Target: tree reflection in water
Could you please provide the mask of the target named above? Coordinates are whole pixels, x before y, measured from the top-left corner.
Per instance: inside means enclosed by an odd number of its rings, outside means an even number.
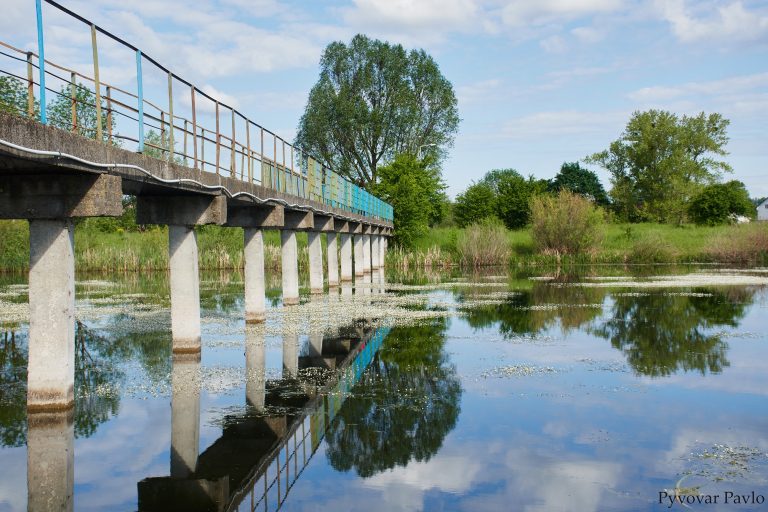
[[[77,320],[75,335],[75,397],[74,428],[76,437],[88,437],[94,434],[98,426],[117,413],[120,400],[119,388],[125,377],[120,364],[133,359],[140,361],[148,377],[153,381],[165,380],[170,370],[170,338],[164,331],[140,333],[107,338],[96,333]],[[24,445],[26,441],[26,396],[28,343],[27,332],[10,327],[5,331],[0,332],[0,444],[11,447]],[[119,314],[112,321],[119,322]]]
[[[326,434],[328,460],[336,470],[348,471],[354,468],[358,475],[365,478],[396,466],[406,466],[411,460],[426,461],[438,452],[446,435],[454,428],[460,411],[461,385],[456,370],[443,350],[447,323],[445,319],[435,319],[418,326],[393,328],[387,337],[384,345],[345,402]]]
[[[753,297],[754,291],[744,288],[724,291],[696,290],[690,295],[658,292],[640,295],[617,295],[613,297],[612,317],[602,325],[592,330],[594,334],[610,340],[612,346],[622,351],[635,372],[652,377],[667,376],[679,371],[697,371],[703,375],[709,373],[719,373],[730,364],[727,358],[728,345],[719,334],[710,331],[716,328],[737,327]]]

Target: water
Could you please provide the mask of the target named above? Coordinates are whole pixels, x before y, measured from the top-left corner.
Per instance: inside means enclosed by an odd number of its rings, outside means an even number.
[[[74,510],[196,509],[267,510],[659,510],[684,508],[673,496],[695,510],[763,510],[768,489],[768,339],[766,320],[768,274],[763,270],[582,268],[577,274],[544,271],[529,275],[388,275],[386,286],[379,280],[315,300],[303,295],[303,305],[286,313],[279,306],[279,290],[274,275],[268,296],[272,304],[265,327],[244,327],[241,276],[230,272],[202,275],[202,360],[172,358],[167,277],[163,274],[79,276],[77,289],[77,405],[72,426],[65,419],[50,426],[26,425],[25,396],[26,335],[24,279],[4,276],[0,286],[0,511],[21,510],[52,497],[66,500],[71,477]],[[718,504],[697,505],[695,495]],[[659,281],[652,274],[675,275]]]

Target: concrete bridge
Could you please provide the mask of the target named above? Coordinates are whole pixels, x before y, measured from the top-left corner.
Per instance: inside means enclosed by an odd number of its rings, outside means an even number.
[[[198,255],[195,226],[208,224],[244,228],[245,321],[255,323],[265,321],[263,230],[275,229],[281,232],[283,304],[290,306],[299,303],[297,231],[308,232],[310,288],[313,294],[368,275],[383,266],[388,240],[393,228],[391,207],[274,134],[162,66],[136,47],[50,0],[37,1],[38,52],[26,52],[0,41],[0,71],[23,82],[27,91],[26,109],[17,106],[16,114],[0,114],[0,219],[28,219],[30,228],[28,410],[30,414],[69,410],[74,406],[74,218],[121,215],[123,195],[137,196],[137,223],[168,225],[173,355],[199,354],[201,348]],[[93,73],[85,73],[45,59],[43,5],[60,11],[83,23],[91,33]],[[134,92],[99,80],[98,37],[107,37],[135,53],[137,88]],[[71,114],[65,126],[53,126],[48,116],[46,95],[71,95]],[[151,65],[168,77],[166,97],[154,99],[142,86],[142,65]],[[215,106],[215,126],[205,127],[198,103],[204,99]],[[88,132],[78,118],[78,106],[94,109],[95,127]],[[192,100],[188,115],[178,103],[179,85]],[[160,131],[160,145],[145,140],[146,129],[154,127]],[[85,88],[96,100],[85,106],[76,92]],[[327,277],[323,272],[322,236],[327,237]],[[225,130],[220,121],[230,113],[231,129]],[[63,84],[60,92],[49,86],[57,80]]]

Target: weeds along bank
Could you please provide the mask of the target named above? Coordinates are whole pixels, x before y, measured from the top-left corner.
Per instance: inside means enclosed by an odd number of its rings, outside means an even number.
[[[463,228],[435,228],[416,241],[413,248],[405,249],[393,245],[387,253],[386,267],[403,271],[419,269],[446,269],[456,267],[482,268],[487,266],[510,265],[517,267],[571,263],[720,263],[747,265],[768,265],[768,223],[727,226],[703,226],[685,225],[680,227],[663,224],[604,224],[597,244],[583,250],[568,252],[537,245],[532,227],[511,231],[491,222]],[[125,270],[162,270],[168,267],[167,232],[165,228],[149,228],[142,232],[117,229],[110,233],[82,223],[75,229],[76,269],[84,271]],[[205,226],[197,230],[201,269],[240,269],[243,263],[243,237],[241,229]],[[0,271],[26,271],[29,263],[28,225],[25,221],[0,221]],[[280,243],[278,232],[265,232],[265,267],[280,270]],[[307,265],[306,235],[299,233],[298,238],[301,268]]]

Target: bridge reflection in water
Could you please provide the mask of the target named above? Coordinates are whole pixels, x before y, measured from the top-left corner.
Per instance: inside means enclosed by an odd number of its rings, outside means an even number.
[[[311,332],[307,355],[298,355],[298,335],[287,333],[283,338],[283,379],[266,380],[264,331],[262,326],[249,326],[246,335],[246,407],[242,413],[225,417],[222,435],[198,456],[197,452],[200,426],[199,357],[174,355],[173,371],[171,459],[170,476],[146,478],[138,483],[139,511],[172,510],[196,511],[207,510],[275,510],[280,508],[294,484],[313,456],[332,421],[352,389],[371,362],[389,332],[388,328],[373,329],[367,321],[359,321],[334,337]]]

